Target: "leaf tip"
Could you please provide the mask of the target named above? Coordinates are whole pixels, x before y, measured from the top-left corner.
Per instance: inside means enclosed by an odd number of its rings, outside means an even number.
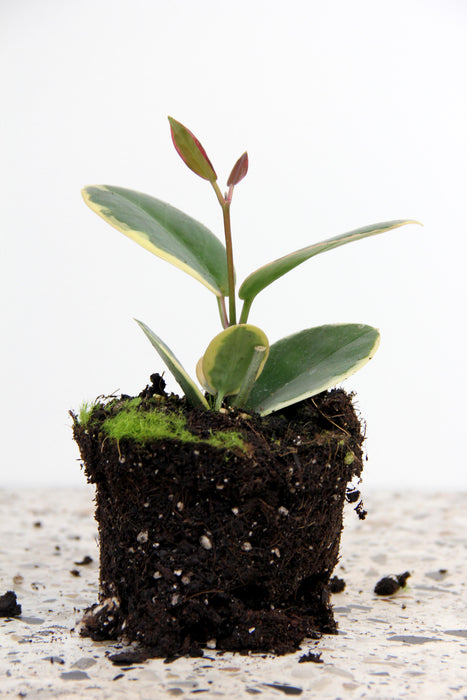
[[[217,181],[217,175],[207,154],[201,143],[189,129],[172,117],[168,116],[170,127],[172,141],[177,152],[187,166],[196,174],[202,178],[212,182]]]

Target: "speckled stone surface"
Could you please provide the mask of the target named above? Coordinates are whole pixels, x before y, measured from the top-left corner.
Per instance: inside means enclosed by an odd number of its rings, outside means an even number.
[[[95,522],[93,518],[93,489],[75,490],[29,490],[0,492],[0,595],[13,590],[23,611],[20,617],[0,617],[0,692],[2,697],[61,698],[193,698],[199,695],[209,698],[278,698],[288,696],[325,699],[350,698],[389,700],[396,698],[467,699],[467,494],[377,493],[365,495],[368,518],[361,523],[348,505],[339,564],[335,573],[346,581],[345,591],[332,597],[340,634],[304,643],[300,652],[288,656],[217,654],[214,649],[206,651],[204,658],[177,660],[169,664],[158,658],[128,667],[113,666],[107,656],[123,649],[118,645],[93,642],[78,635],[76,625],[84,608],[97,601],[98,557]],[[410,571],[407,587],[391,597],[375,596],[374,586],[382,576]],[[319,663],[299,663],[299,658],[310,651],[321,655]]]

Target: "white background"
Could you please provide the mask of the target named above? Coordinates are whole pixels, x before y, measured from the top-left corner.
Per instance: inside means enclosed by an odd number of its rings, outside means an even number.
[[[467,115],[467,3],[463,0],[334,0],[330,1],[218,0],[3,0],[0,10],[0,63],[2,92],[0,169],[2,342],[1,383],[1,485],[83,485],[67,410],[101,394],[139,392],[162,363],[131,317],[139,317],[163,337],[191,374],[211,337],[220,330],[214,298],[203,286],[122,236],[87,209],[79,196],[82,185],[106,183],[142,190],[175,205],[222,235],[220,210],[210,186],[188,171],[172,148],[166,116],[170,114],[193,130],[205,147],[223,183],[239,154],[248,148],[251,172],[237,189],[232,212],[238,281],[262,264],[304,245],[371,223],[398,218],[417,218],[425,225],[407,227],[315,257],[261,293],[249,319],[264,329],[272,342],[304,327],[340,321],[369,323],[381,328],[382,344],[374,360],[344,385],[358,393],[358,405],[368,425],[366,487],[466,489],[466,348],[465,307]]]

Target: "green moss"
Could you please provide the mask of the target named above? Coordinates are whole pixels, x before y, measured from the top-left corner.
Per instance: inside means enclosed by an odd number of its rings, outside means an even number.
[[[125,438],[133,439],[137,442],[142,443],[152,442],[167,439],[174,439],[189,443],[207,443],[218,448],[229,449],[240,449],[245,451],[246,447],[240,434],[232,431],[220,431],[212,433],[210,437],[204,440],[190,432],[187,427],[185,417],[179,413],[166,413],[160,410],[142,411],[137,410],[141,399],[128,400],[128,404],[114,416],[107,418],[102,425],[103,429],[112,439],[119,440]]]
[[[83,402],[79,409],[78,416],[79,423],[85,428],[88,424],[92,414],[98,402],[94,401],[95,402]]]
[[[355,456],[353,452],[352,451],[348,451],[350,452],[347,452],[344,458],[344,461],[345,465],[351,465],[355,459]]]
[[[244,441],[239,433],[232,431],[220,431],[216,433],[212,433],[211,437],[206,442],[214,446],[228,450],[239,449],[246,452],[246,447]]]

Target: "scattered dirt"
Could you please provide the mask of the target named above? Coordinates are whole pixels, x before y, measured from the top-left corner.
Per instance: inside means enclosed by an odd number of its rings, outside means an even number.
[[[380,579],[375,586],[374,591],[375,595],[385,596],[389,596],[395,594],[400,588],[404,588],[407,580],[411,575],[408,571],[404,573],[399,575],[393,575]]]
[[[102,433],[101,425],[114,407],[97,406],[87,430],[74,418],[74,436],[79,446],[89,482],[96,484],[96,519],[99,525],[100,555],[100,602],[85,612],[83,633],[97,640],[117,638],[140,642],[151,656],[199,655],[207,644],[221,650],[286,653],[298,649],[304,637],[318,638],[321,632],[335,633],[337,628],[329,601],[328,583],[337,560],[347,484],[361,475],[363,434],[350,397],[342,390],[331,390],[264,418],[239,412],[214,413],[188,407],[183,399],[164,393],[163,379],[153,374],[152,383],[141,394],[140,411],[153,410],[163,400],[169,410],[183,410],[190,432],[205,440],[216,430],[240,432],[248,451],[220,449],[204,442],[190,444],[171,439],[144,445],[128,440],[112,441]]]
[[[340,593],[344,591],[346,585],[345,580],[337,576],[333,576],[329,582],[329,589],[330,593],[335,594]]]
[[[7,591],[5,594],[0,596],[0,617],[11,617],[20,616],[22,612],[21,605],[17,603],[16,593],[12,591]]]
[[[88,555],[85,555],[82,560],[74,562],[76,566],[85,566],[91,564],[93,561],[92,557]]]
[[[315,663],[324,663],[324,662],[321,658],[321,654],[319,651],[318,653],[310,651],[306,654],[302,655],[299,659],[298,663],[312,662]]]

